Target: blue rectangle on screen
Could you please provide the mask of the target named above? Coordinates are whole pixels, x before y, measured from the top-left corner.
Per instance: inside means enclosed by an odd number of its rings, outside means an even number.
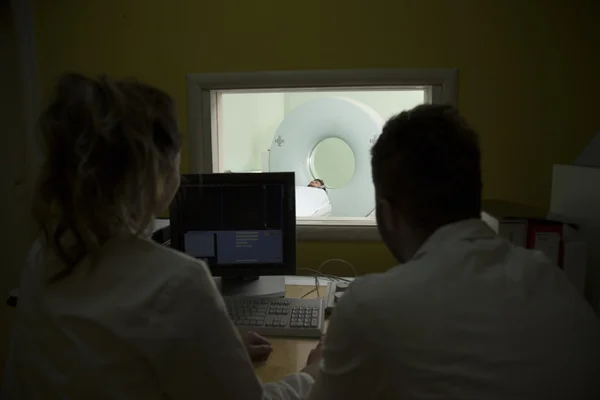
[[[215,257],[215,232],[205,231],[191,231],[184,234],[184,240],[185,252],[191,256],[197,258],[204,258]]]

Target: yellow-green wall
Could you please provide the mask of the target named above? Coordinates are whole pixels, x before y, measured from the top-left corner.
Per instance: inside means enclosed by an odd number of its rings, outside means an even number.
[[[68,69],[90,74],[105,73],[118,76],[134,76],[166,90],[177,99],[184,134],[186,130],[186,100],[185,77],[186,73],[267,70],[371,68],[407,68],[438,67],[459,69],[459,103],[462,113],[480,132],[484,158],[485,196],[546,207],[548,201],[552,163],[569,163],[600,128],[597,97],[600,92],[600,38],[595,27],[600,17],[600,2],[596,0],[415,0],[362,1],[354,0],[305,0],[301,2],[212,0],[37,0],[36,5],[36,34],[40,79],[43,92],[47,94],[58,74]],[[298,250],[299,265],[313,267],[325,258],[341,257],[354,263],[362,271],[383,270],[394,262],[380,243],[301,243]]]

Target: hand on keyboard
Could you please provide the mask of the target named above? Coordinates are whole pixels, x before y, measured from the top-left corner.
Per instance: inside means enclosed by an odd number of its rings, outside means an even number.
[[[260,335],[254,332],[247,332],[244,338],[245,345],[249,355],[252,361],[264,361],[270,355],[272,351],[272,347],[270,343],[267,339]]]

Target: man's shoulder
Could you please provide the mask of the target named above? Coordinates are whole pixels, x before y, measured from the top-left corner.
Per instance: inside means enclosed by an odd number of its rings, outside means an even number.
[[[396,265],[383,272],[366,275],[358,279],[356,283],[359,283],[367,289],[379,289],[376,291],[385,290],[390,290],[396,292],[402,288],[406,289],[417,285],[426,284],[432,274],[431,265],[438,262],[429,258],[427,259],[417,259],[409,261],[405,263]]]
[[[413,292],[419,292],[418,287],[425,284],[425,280],[419,270],[418,262],[411,262],[406,264],[395,266],[384,272],[365,275],[355,279],[343,296],[347,307],[351,307],[353,312],[368,312],[368,309],[376,309],[391,301],[395,301],[412,295]]]

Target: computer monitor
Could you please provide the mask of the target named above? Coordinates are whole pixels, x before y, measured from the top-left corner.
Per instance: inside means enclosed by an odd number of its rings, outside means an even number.
[[[285,275],[296,275],[295,173],[221,173],[217,174],[182,175],[181,185],[170,208],[171,247],[206,262],[221,289],[224,295],[275,296],[283,297],[285,293]]]

